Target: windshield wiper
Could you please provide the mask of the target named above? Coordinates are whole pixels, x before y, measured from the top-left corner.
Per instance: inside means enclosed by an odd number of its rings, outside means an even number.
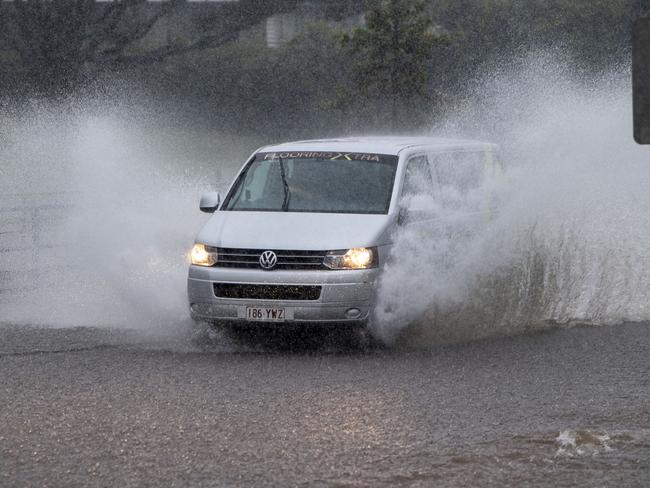
[[[283,185],[284,193],[284,199],[282,205],[282,210],[286,212],[288,208],[291,196],[290,189],[286,177],[285,169],[283,160],[280,156],[279,160],[280,166],[280,171]]]

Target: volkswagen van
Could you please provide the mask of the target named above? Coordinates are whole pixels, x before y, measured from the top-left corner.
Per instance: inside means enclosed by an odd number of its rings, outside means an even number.
[[[378,281],[387,262],[401,258],[391,255],[391,246],[399,227],[435,221],[434,210],[451,186],[455,196],[469,190],[498,169],[495,145],[476,141],[423,138],[348,138],[291,142],[264,147],[254,152],[241,169],[223,198],[216,192],[203,194],[199,210],[212,214],[198,235],[191,251],[188,284],[189,307],[192,319],[216,326],[230,324],[295,324],[366,325],[372,319]]]

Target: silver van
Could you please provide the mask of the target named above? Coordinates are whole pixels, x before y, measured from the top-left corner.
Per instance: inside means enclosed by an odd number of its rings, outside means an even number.
[[[376,285],[388,259],[400,259],[391,255],[391,244],[399,227],[434,221],[437,202],[447,194],[457,195],[481,184],[482,180],[499,169],[495,145],[475,141],[401,137],[397,138],[358,138],[300,141],[264,147],[256,151],[244,165],[223,198],[217,193],[203,194],[199,209],[213,214],[198,235],[190,254],[188,293],[190,312],[193,320],[214,325],[253,323],[338,324],[365,325],[372,317]]]

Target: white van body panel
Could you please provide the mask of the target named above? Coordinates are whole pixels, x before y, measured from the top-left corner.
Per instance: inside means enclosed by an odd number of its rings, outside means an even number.
[[[224,211],[215,213],[205,225],[197,237],[197,241],[214,247],[286,250],[292,249],[313,250],[336,250],[357,247],[369,247],[387,244],[390,238],[390,215],[337,214],[333,213]]]

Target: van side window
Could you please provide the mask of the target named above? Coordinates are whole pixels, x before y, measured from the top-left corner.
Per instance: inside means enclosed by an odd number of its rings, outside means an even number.
[[[423,194],[432,195],[433,191],[433,186],[431,173],[428,161],[426,156],[418,156],[409,160],[407,164],[402,192],[402,197],[406,196],[423,195]]]
[[[476,200],[478,197],[477,193],[484,184],[486,175],[486,153],[482,151],[457,151],[432,155],[432,164],[434,175],[440,187],[440,201],[446,207],[470,210],[476,202],[469,202],[468,200]]]
[[[435,171],[441,187],[450,186],[455,188],[463,194],[466,194],[473,189],[480,187],[483,183],[484,179],[484,162],[485,160],[483,152],[478,152],[454,152],[437,155],[434,165]]]
[[[434,201],[434,196],[433,179],[429,162],[427,156],[417,156],[408,160],[404,176],[404,180],[400,200],[400,216],[399,221],[402,225],[414,222],[430,220],[436,209],[436,205]]]

